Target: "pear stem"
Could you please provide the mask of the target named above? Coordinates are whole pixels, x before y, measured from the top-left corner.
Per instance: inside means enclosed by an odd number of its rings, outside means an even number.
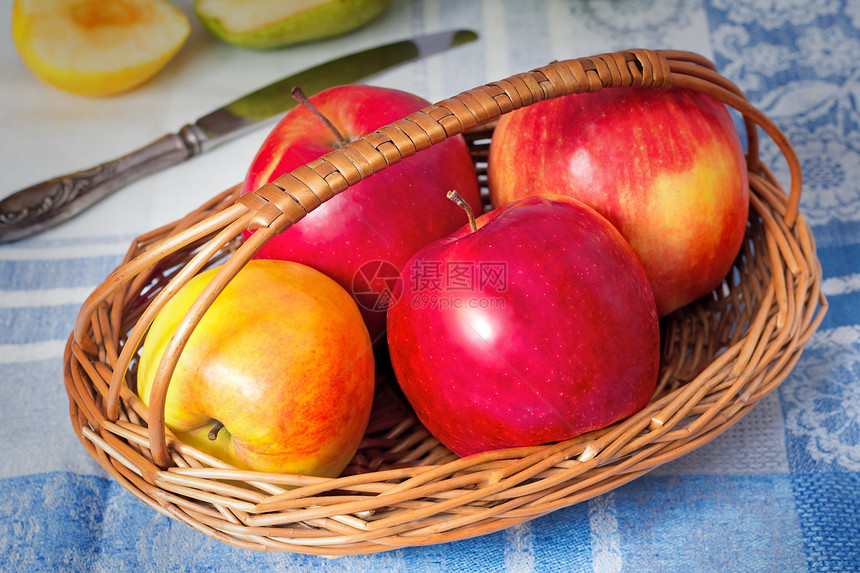
[[[329,130],[334,134],[337,141],[337,147],[344,147],[350,143],[328,118],[313,105],[303,91],[299,86],[295,86],[291,92],[293,98],[306,108],[328,127]]]
[[[452,190],[447,193],[447,198],[451,200],[466,212],[468,217],[470,228],[472,232],[477,231],[476,219],[473,210],[466,200],[455,190]]]
[[[216,420],[213,426],[207,435],[207,438],[211,441],[215,441],[217,438],[220,431],[224,426],[222,422]]]

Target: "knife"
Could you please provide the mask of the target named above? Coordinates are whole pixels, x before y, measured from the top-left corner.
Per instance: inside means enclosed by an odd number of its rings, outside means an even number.
[[[129,183],[198,155],[253,129],[275,116],[285,113],[298,104],[291,94],[292,87],[300,86],[308,96],[330,87],[353,83],[393,67],[476,40],[479,36],[471,30],[451,30],[378,46],[324,63],[277,81],[244,96],[184,126],[176,133],[169,134],[138,150],[92,168],[47,180],[17,192],[0,201],[0,244],[21,239],[66,221]]]

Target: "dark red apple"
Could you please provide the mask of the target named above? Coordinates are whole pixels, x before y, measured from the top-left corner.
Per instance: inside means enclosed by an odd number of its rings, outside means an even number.
[[[424,426],[447,447],[461,456],[506,447],[534,445],[566,439],[628,417],[645,406],[655,390],[659,365],[659,329],[654,297],[645,272],[627,242],[609,222],[585,204],[559,195],[520,199],[479,217],[474,231],[467,227],[416,252],[402,271],[403,295],[388,311],[388,341],[392,364],[400,385]]]
[[[481,205],[475,168],[464,140],[459,135],[407,158],[362,181],[324,203],[296,224],[268,242],[258,254],[258,258],[291,260],[311,266],[333,278],[355,296],[373,340],[384,342],[385,310],[392,295],[389,269],[397,270],[421,247],[458,229],[463,223],[463,212],[445,197],[448,190],[457,189],[476,210]],[[292,109],[275,127],[261,146],[249,169],[242,188],[243,194],[254,190],[340,146],[337,136],[304,105]],[[398,90],[360,85],[349,85],[329,89],[309,98],[311,103],[348,139],[356,139],[425,107],[429,103],[417,96]]]
[[[746,164],[738,133],[724,104],[706,95],[687,89],[607,88],[595,93],[573,95],[541,102],[505,115],[494,132],[489,155],[489,189],[494,207],[527,195],[558,193],[584,201],[612,222],[633,247],[648,273],[661,316],[712,292],[727,275],[741,247],[747,224],[749,202]]]

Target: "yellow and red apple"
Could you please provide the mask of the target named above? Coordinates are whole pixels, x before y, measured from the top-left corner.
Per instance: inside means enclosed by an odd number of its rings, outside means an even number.
[[[322,273],[298,263],[278,261],[251,261],[238,273],[203,316],[184,349],[170,381],[166,397],[165,423],[181,440],[234,466],[261,471],[329,476],[339,475],[356,451],[368,423],[374,391],[374,361],[369,336],[355,302],[343,288]],[[143,343],[138,372],[138,395],[148,405],[156,370],[166,347],[180,320],[217,269],[210,269],[193,278],[159,311]]]
[[[577,198],[594,208],[618,228],[641,260],[651,282],[660,316],[664,315],[711,292],[726,277],[740,249],[746,229],[749,205],[746,164],[738,133],[725,106],[709,96],[687,89],[608,88],[592,94],[578,94],[541,102],[503,116],[494,133],[489,154],[488,176],[491,201],[497,207],[522,196],[555,193]]]

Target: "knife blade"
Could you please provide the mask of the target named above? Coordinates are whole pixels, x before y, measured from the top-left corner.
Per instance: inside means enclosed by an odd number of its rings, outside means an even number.
[[[50,179],[14,193],[0,201],[0,243],[18,240],[55,226],[75,216],[131,182],[189,159],[237,137],[288,111],[298,104],[291,95],[292,87],[300,86],[308,96],[333,86],[354,83],[402,64],[435,54],[477,39],[475,31],[460,29],[426,35],[378,46],[332,60],[302,71],[263,87],[205,115],[178,130],[126,155],[88,169]]]

